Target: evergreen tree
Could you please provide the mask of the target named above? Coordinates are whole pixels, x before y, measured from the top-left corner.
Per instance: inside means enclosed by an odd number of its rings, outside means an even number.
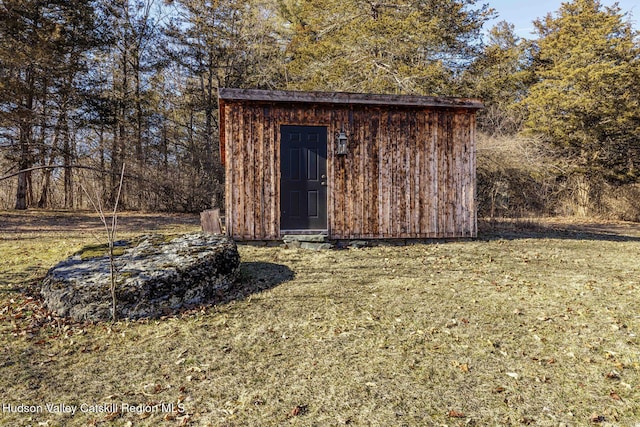
[[[46,1],[24,0],[4,0],[0,5],[0,146],[5,148],[5,155],[14,165],[14,170],[24,171],[18,175],[15,209],[25,209],[34,202],[30,169],[39,160],[45,162],[47,157],[63,156],[65,166],[65,205],[73,206],[70,164],[75,155],[72,134],[71,112],[80,104],[77,76],[86,70],[86,55],[96,44],[93,6],[90,0],[50,0]]]
[[[201,209],[213,204],[222,205],[224,175],[219,154],[217,103],[217,92],[219,87],[247,87],[270,88],[280,86],[282,44],[277,34],[274,7],[270,0],[235,0],[217,1],[195,0],[176,0],[176,18],[166,30],[172,41],[166,52],[184,74],[183,79],[181,114],[180,120],[188,131],[185,136],[187,149],[185,156],[191,159],[190,191],[194,191],[194,201]]]
[[[536,80],[522,104],[528,109],[527,130],[542,135],[567,158],[571,158],[577,166],[575,173],[585,179],[597,177],[613,182],[637,181],[638,175],[637,167],[640,158],[640,50],[636,33],[618,6],[603,7],[598,0],[574,0],[563,4],[555,15],[550,14],[534,23],[539,37],[534,65]],[[583,205],[589,201],[584,188]]]
[[[469,92],[482,99],[485,105],[485,109],[479,112],[479,128],[486,133],[494,135],[514,135],[522,129],[524,115],[518,105],[527,95],[529,87],[533,82],[533,76],[531,70],[531,54],[532,42],[515,36],[513,24],[502,21],[495,26],[489,31],[487,43],[483,51],[473,63],[465,76],[465,80],[469,87]]]
[[[106,28],[109,32],[111,50],[109,55],[104,58],[108,69],[107,85],[101,88],[104,95],[115,109],[110,116],[113,117],[110,173],[109,201],[114,204],[119,188],[119,179],[123,161],[129,163],[128,170],[139,178],[136,182],[126,184],[121,203],[125,207],[142,208],[145,186],[142,178],[150,172],[152,160],[149,147],[153,145],[153,126],[152,119],[154,112],[151,106],[154,96],[151,81],[157,73],[161,72],[165,62],[160,48],[161,40],[160,24],[156,21],[153,0],[136,1],[124,0],[112,0],[104,6]]]
[[[449,95],[455,91],[454,78],[466,67],[479,51],[480,29],[494,12],[486,5],[476,6],[477,0],[400,0],[389,2],[381,2],[370,0],[280,0],[281,15],[288,21],[289,36],[287,74],[289,86],[297,89],[334,90],[365,92],[429,94]]]

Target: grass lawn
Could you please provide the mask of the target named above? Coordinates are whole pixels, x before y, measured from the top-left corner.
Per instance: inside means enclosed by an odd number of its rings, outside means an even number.
[[[0,425],[74,425],[315,426],[354,425],[377,426],[640,425],[640,225],[624,223],[586,224],[552,221],[526,224],[526,232],[505,222],[493,230],[485,224],[480,240],[323,251],[239,246],[243,264],[236,294],[229,303],[157,320],[96,324],[75,324],[52,318],[25,289],[32,289],[49,267],[84,245],[94,244],[100,227],[94,215],[33,212],[18,214],[0,211],[0,405],[43,407],[41,413],[0,412]],[[121,230],[137,235],[149,230],[177,232],[197,229],[197,218],[181,216],[162,217],[128,214],[123,217]],[[75,415],[49,412],[48,404],[78,406]]]

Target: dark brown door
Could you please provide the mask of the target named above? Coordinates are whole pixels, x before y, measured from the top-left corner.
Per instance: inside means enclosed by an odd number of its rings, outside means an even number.
[[[280,151],[281,155],[281,192],[280,196],[281,216],[281,230],[314,230],[323,231],[327,229],[327,128],[320,126],[298,126],[282,125],[280,129],[281,137]]]

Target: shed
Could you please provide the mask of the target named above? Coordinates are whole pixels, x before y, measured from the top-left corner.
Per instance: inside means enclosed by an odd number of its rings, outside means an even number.
[[[219,92],[220,142],[221,158],[225,168],[226,233],[238,240],[277,240],[288,234],[323,234],[332,239],[418,239],[475,237],[477,233],[475,193],[476,177],[475,113],[484,105],[476,99],[394,95],[256,90],[221,88]]]

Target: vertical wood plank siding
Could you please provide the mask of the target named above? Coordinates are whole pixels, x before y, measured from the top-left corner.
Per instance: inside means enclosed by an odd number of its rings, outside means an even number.
[[[333,239],[475,237],[477,233],[475,197],[475,111],[466,109],[422,107],[390,107],[351,105],[270,103],[225,100],[223,112],[226,179],[226,225],[228,234],[239,240],[274,240],[280,238],[280,125],[327,126],[328,134],[327,172],[328,176],[328,233]],[[344,128],[348,136],[348,156],[335,156],[334,134]]]

